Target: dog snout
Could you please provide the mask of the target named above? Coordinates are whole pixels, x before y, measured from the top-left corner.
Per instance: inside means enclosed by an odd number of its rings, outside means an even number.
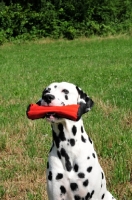
[[[55,96],[51,94],[46,94],[45,95],[44,94],[42,98],[46,103],[50,104],[48,103],[52,103],[50,102],[55,99]]]

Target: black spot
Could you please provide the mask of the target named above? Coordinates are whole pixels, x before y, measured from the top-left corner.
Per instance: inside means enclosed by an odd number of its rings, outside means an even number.
[[[104,175],[102,171],[101,173],[102,175],[102,179],[104,179]]]
[[[65,95],[65,99],[68,100],[68,95]]]
[[[62,141],[65,141],[66,140],[65,135],[63,130],[63,126],[60,122],[60,124],[58,124],[58,128],[60,132],[58,137],[60,137],[58,138]]]
[[[89,191],[85,197],[85,200],[89,200],[91,195],[90,195]]]
[[[67,89],[63,89],[62,92],[64,92],[66,94],[70,93],[69,92]]]
[[[57,85],[55,85],[54,88],[57,88]]]
[[[56,180],[62,179],[63,178],[63,174],[62,173],[58,173],[56,177]]]
[[[89,136],[89,140],[92,145],[92,141],[90,137]]]
[[[65,141],[66,140],[65,135],[63,130],[63,126],[64,125],[60,124],[59,123],[58,128],[60,132],[58,136],[57,135],[55,131],[53,129],[52,131],[53,139],[55,142],[57,148],[59,148],[60,144],[61,141]]]
[[[74,166],[74,171],[77,172],[78,172],[79,167],[78,166],[76,163]]]
[[[85,176],[85,174],[80,172],[79,174],[78,172],[78,177],[80,178],[84,178]]]
[[[61,141],[65,141],[66,140],[64,132],[61,132],[59,135],[59,137]]]
[[[72,183],[71,182],[70,187],[72,191],[76,191],[78,189],[78,185],[76,183]]]
[[[84,132],[83,127],[82,125],[81,127],[81,132],[83,133]]]
[[[64,148],[62,148],[61,151],[61,155],[66,158],[69,159],[69,157],[66,152]]]
[[[74,198],[76,200],[81,200],[81,197],[79,195],[75,195]]]
[[[43,95],[47,93],[50,93],[51,89],[52,88],[45,88],[43,92],[42,97],[43,99]]]
[[[63,124],[59,123],[58,126],[59,131],[62,132],[63,130]]]
[[[101,198],[102,199],[104,199],[105,194],[103,194]]]
[[[48,180],[52,181],[52,173],[53,172],[49,171]]]
[[[73,135],[75,136],[77,131],[77,129],[75,125],[73,125],[72,130]]]
[[[73,146],[75,145],[75,140],[74,139],[70,139],[70,143],[72,147]]]
[[[53,129],[52,131],[53,139],[55,142],[57,148],[59,148],[60,143],[60,139],[54,131]]]
[[[82,134],[81,138],[82,142],[84,142],[85,144],[86,140],[83,136]]]
[[[59,159],[61,159],[61,155],[59,151],[57,151],[57,156],[58,154]]]
[[[89,184],[88,179],[84,181],[83,184],[85,187],[88,186],[88,182]]]
[[[87,96],[86,93],[84,93],[77,85],[76,88],[80,96],[80,98],[85,100]]]
[[[66,167],[67,171],[71,171],[72,169],[72,167],[70,161],[66,162]]]
[[[47,169],[49,169],[49,162],[47,162]]]
[[[72,170],[72,166],[70,160],[70,159],[64,148],[62,148],[61,151],[61,156],[65,158],[65,162],[67,171],[71,171]]]
[[[64,186],[60,186],[61,193],[64,194],[66,193],[66,190]]]
[[[92,156],[95,158],[96,157],[94,152],[93,154],[92,152]]]
[[[61,102],[61,105],[65,106],[65,103],[63,102]]]
[[[102,189],[102,185],[101,183],[101,187]]]
[[[94,189],[91,193],[90,197],[91,199],[94,193]]]
[[[91,166],[87,168],[87,172],[89,172],[89,174],[92,170],[92,167]]]
[[[88,159],[90,159],[89,155],[87,158]]]

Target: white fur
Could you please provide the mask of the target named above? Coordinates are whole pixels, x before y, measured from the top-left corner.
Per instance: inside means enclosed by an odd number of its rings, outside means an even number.
[[[93,143],[87,134],[84,127],[82,119],[76,122],[66,119],[55,118],[52,114],[48,119],[51,123],[52,129],[55,134],[55,136],[59,142],[59,147],[56,146],[56,141],[53,141],[53,145],[51,150],[49,154],[47,172],[47,186],[48,196],[49,200],[96,200],[116,200],[107,190],[105,176],[103,171],[100,165],[95,151],[93,145]],[[76,86],[70,83],[63,82],[61,83],[53,83],[46,88],[50,88],[49,92],[44,95],[52,94],[54,98],[50,103],[46,103],[44,99],[41,100],[41,105],[50,106],[61,106],[66,105],[77,104],[81,102],[85,102],[85,100],[81,98],[76,88]],[[64,89],[68,90],[68,99],[64,96],[66,95],[63,91]],[[65,137],[59,140],[60,135],[62,136],[63,133]],[[60,159],[58,155],[58,151],[61,155]],[[73,127],[76,128],[73,132]],[[88,107],[87,111],[91,109]],[[72,169],[68,168],[70,165]]]

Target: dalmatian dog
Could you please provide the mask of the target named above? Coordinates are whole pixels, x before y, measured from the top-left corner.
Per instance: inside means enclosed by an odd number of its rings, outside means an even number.
[[[51,123],[53,139],[53,143],[49,155],[47,165],[47,191],[49,200],[115,200],[115,199],[106,188],[106,181],[104,173],[99,163],[96,152],[95,152],[92,141],[85,131],[83,123],[82,118],[76,122],[63,118],[59,118],[55,113],[51,113],[46,116],[47,120]],[[89,111],[92,107],[94,103],[81,89],[73,84],[65,82],[58,83],[56,82],[51,84],[45,88],[42,94],[42,98],[36,104],[47,106],[62,106],[74,104],[80,104],[81,108],[83,114]]]

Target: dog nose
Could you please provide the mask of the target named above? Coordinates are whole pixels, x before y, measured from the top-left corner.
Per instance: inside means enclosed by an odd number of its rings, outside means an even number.
[[[46,94],[45,95],[44,94],[42,98],[46,103],[50,104],[48,103],[52,103],[51,102],[54,98],[55,100],[55,96],[51,94]]]

